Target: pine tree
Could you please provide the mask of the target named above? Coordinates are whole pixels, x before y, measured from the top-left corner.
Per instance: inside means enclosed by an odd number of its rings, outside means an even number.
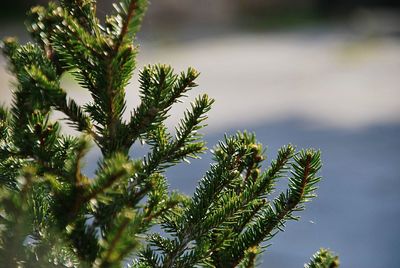
[[[28,29],[34,41],[21,46],[14,38],[4,39],[2,49],[9,62],[10,70],[16,77],[11,108],[0,107],[0,263],[2,267],[225,267],[254,267],[265,245],[283,228],[286,221],[298,219],[297,212],[303,210],[305,203],[312,199],[320,178],[317,174],[321,167],[320,152],[310,149],[297,151],[292,145],[282,147],[268,169],[261,168],[266,152],[253,134],[245,132],[226,137],[212,150],[214,162],[199,183],[192,198],[170,190],[163,171],[189,158],[198,158],[206,149],[199,132],[214,101],[205,94],[197,97],[178,124],[174,133],[170,133],[164,123],[173,104],[181,100],[187,92],[196,86],[197,71],[191,68],[178,74],[168,65],[145,66],[140,72],[140,104],[132,111],[129,119],[122,119],[126,109],[125,89],[136,66],[135,58],[139,48],[133,44],[147,7],[147,0],[122,0],[114,5],[114,11],[102,24],[96,16],[96,4],[94,0],[63,0],[58,3],[50,3],[45,7],[33,7],[29,13]],[[90,92],[92,101],[80,107],[60,85],[60,78],[65,71],[71,73],[83,88]],[[82,173],[82,162],[92,143],[96,144],[103,154],[91,179]],[[338,259],[325,250],[321,250],[307,267],[338,267]],[[79,132],[78,137],[62,134],[60,122],[49,119],[54,111],[63,112],[68,123]],[[289,177],[288,190],[270,199],[275,183],[283,177]],[[143,157],[128,153],[136,141],[149,144],[149,153]]]

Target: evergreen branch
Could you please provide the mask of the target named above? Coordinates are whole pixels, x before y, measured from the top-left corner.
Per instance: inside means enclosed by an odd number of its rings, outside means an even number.
[[[87,183],[83,176],[81,172],[81,169],[82,161],[88,149],[88,142],[85,138],[81,138],[77,147],[74,163],[72,166],[72,169],[71,169],[74,180],[73,181],[73,185],[78,188],[82,188],[87,185],[85,184]]]
[[[148,0],[121,0],[118,4],[114,4],[114,7],[117,13],[117,14],[113,16],[106,19],[106,25],[110,33],[114,34],[115,41],[113,49],[115,53],[118,51],[121,46],[125,41],[132,42],[135,35],[139,29],[141,23],[143,19],[145,12],[147,9]],[[128,38],[125,37],[128,35]]]
[[[125,109],[125,98],[124,87],[129,79],[133,70],[135,65],[134,61],[135,51],[131,46],[126,46],[119,51],[110,53],[106,38],[98,34],[92,35],[85,30],[76,19],[66,12],[59,14],[64,18],[66,26],[56,28],[52,37],[52,43],[55,49],[60,56],[70,67],[79,69],[73,73],[77,78],[81,85],[89,89],[94,100],[94,104],[87,104],[86,109],[90,114],[93,120],[99,123],[102,126],[96,128],[103,132],[95,136],[96,142],[100,147],[105,155],[110,155],[115,152],[122,150],[126,151],[128,150],[117,143],[111,141],[122,140],[126,140],[123,136],[123,125],[121,121],[121,116]]]
[[[97,230],[91,225],[87,224],[87,217],[84,213],[80,213],[74,217],[73,222],[65,227],[61,229],[67,240],[68,246],[72,247],[74,254],[79,260],[81,267],[87,267],[94,262],[99,251],[99,245],[97,235]]]
[[[228,186],[232,181],[241,174],[237,171],[242,159],[247,152],[237,147],[236,138],[226,139],[226,144],[221,143],[219,149],[216,149],[214,155],[218,163],[212,166],[200,183],[194,194],[192,201],[184,211],[183,215],[176,220],[178,225],[168,223],[164,224],[167,229],[172,229],[176,234],[178,238],[177,245],[172,252],[167,253],[165,257],[163,267],[172,267],[174,263],[184,252],[188,244],[194,239],[202,237],[204,234],[217,227],[223,222],[231,217],[239,202],[233,201],[216,213],[212,219],[207,217],[210,207],[219,197],[224,188]],[[207,221],[207,226],[204,227],[205,221]]]
[[[119,127],[121,124],[121,117],[124,111],[126,106],[125,101],[125,94],[122,87],[116,89],[114,83],[114,77],[119,70],[115,67],[121,67],[115,64],[111,58],[105,60],[105,82],[104,89],[106,98],[99,104],[99,108],[106,112],[105,115],[105,124],[106,130],[104,134],[104,139],[113,141],[118,139],[121,133],[118,133]],[[118,151],[119,148],[114,148],[110,146],[104,146],[105,144],[101,146],[103,153],[107,155]]]
[[[71,72],[82,86],[89,89],[95,101],[101,102],[101,98],[98,91],[97,81],[103,73],[99,70],[102,66],[100,64],[104,55],[103,48],[106,46],[105,41],[101,36],[94,36],[89,33],[82,27],[78,21],[67,12],[61,9],[56,12],[57,16],[64,21],[64,24],[55,27],[49,38],[52,46],[60,58],[64,65],[71,69],[77,68],[77,71]]]
[[[161,268],[161,259],[158,255],[158,254],[154,252],[150,246],[148,246],[138,254],[138,259],[134,261],[132,267],[139,268]],[[161,245],[162,242],[158,243],[159,242],[152,242],[157,240],[152,237],[156,237],[160,240],[164,240],[168,242],[170,240],[164,238],[157,234],[153,234],[152,236],[147,237],[147,239],[150,243],[158,245]],[[161,248],[162,246],[158,247]]]
[[[277,159],[271,162],[270,168],[266,172],[261,180],[261,185],[259,186],[258,193],[262,192],[262,189],[266,189],[265,194],[271,193],[273,189],[272,187],[277,179],[283,176],[285,172],[291,168],[288,164],[290,160],[295,154],[295,149],[291,144],[281,147],[278,151]]]
[[[211,265],[209,258],[210,250],[209,250],[211,246],[209,240],[204,238],[199,238],[201,239],[196,240],[195,245],[196,246],[186,251],[181,257],[176,260],[174,265],[173,267],[181,268],[201,266],[206,266],[210,267]]]
[[[135,63],[134,59],[135,53],[135,49],[129,44],[122,46],[126,35],[136,27],[140,23],[145,11],[147,5],[147,1],[130,0],[127,8],[125,7],[127,0],[121,2],[118,11],[120,11],[119,15],[123,18],[122,26],[119,34],[112,48],[112,51],[102,58],[104,63],[103,78],[98,80],[101,82],[100,89],[104,91],[105,97],[102,102],[97,101],[102,111],[106,111],[105,116],[103,140],[99,140],[103,153],[107,155],[122,150],[127,152],[130,146],[125,146],[121,144],[110,143],[101,141],[118,140],[126,140],[127,137],[122,136],[124,132],[124,125],[121,121],[121,116],[125,109],[125,96],[124,89],[135,67]],[[137,19],[132,19],[136,15]]]
[[[116,200],[116,205],[121,202],[129,204],[132,207],[146,195],[151,188],[151,181],[149,179],[153,173],[161,171],[173,163],[177,163],[179,159],[183,159],[186,157],[193,157],[205,150],[203,142],[189,144],[185,144],[194,141],[193,136],[200,127],[197,125],[206,119],[205,115],[209,110],[213,100],[209,99],[207,95],[204,95],[197,99],[192,105],[192,111],[186,113],[185,119],[182,121],[180,135],[177,135],[177,139],[161,150],[156,149],[144,160],[144,164],[141,172],[138,172],[133,185],[127,189],[128,191],[124,196],[129,196],[129,198],[123,200]],[[140,186],[141,190],[132,192],[128,190],[136,186]],[[185,128],[182,127],[184,123]]]
[[[254,246],[256,247],[249,248],[246,252],[244,257],[242,261],[239,265],[239,268],[255,268],[256,266],[256,260],[259,255],[261,251],[259,246]]]
[[[89,117],[85,113],[79,105],[72,99],[65,99],[67,98],[62,96],[65,94],[60,94],[60,98],[56,98],[57,101],[55,107],[59,110],[69,117],[68,118],[70,121],[70,125],[74,126],[78,131],[83,131],[92,136],[96,141],[98,138],[98,134],[94,131]]]
[[[96,6],[95,1],[91,0],[61,0],[61,3],[64,9],[67,10],[70,15],[78,20],[80,25],[88,32],[94,35],[100,35],[99,26],[98,28],[99,22],[96,16]]]
[[[11,71],[16,74],[16,76],[18,83],[15,93],[11,111],[15,120],[13,120],[16,128],[23,129],[28,119],[27,112],[32,113],[36,110],[40,111],[44,114],[49,112],[51,104],[49,100],[44,92],[58,85],[59,81],[59,78],[54,67],[48,59],[43,54],[43,52],[37,45],[29,44],[21,46],[13,39],[6,39],[3,44],[3,52],[8,58],[11,64]]]
[[[128,2],[130,2],[125,15],[126,16],[121,28],[121,30],[118,38],[114,46],[114,51],[118,51],[121,44],[128,30],[129,25],[131,20],[134,15],[135,10],[137,10],[138,6],[137,0],[131,0]],[[121,4],[124,3],[123,1]]]
[[[57,24],[49,36],[51,45],[56,49],[59,54],[63,56],[63,60],[72,67],[82,68],[84,66],[78,66],[76,60],[81,58],[81,63],[90,63],[90,57],[100,58],[104,54],[103,49],[106,41],[99,35],[93,35],[85,29],[85,28],[78,20],[80,19],[75,17],[67,11],[63,9],[57,9],[53,12],[58,16],[60,20],[64,20],[62,24]],[[65,53],[64,49],[68,49],[70,53]],[[96,64],[96,62],[92,62],[91,64]]]
[[[191,142],[198,140],[201,136],[197,134],[197,130],[202,128],[206,125],[201,125],[199,124],[207,119],[206,113],[208,113],[211,107],[215,100],[209,98],[208,95],[204,94],[195,99],[195,100],[191,105],[191,111],[187,110],[184,114],[184,117],[179,124],[178,128],[176,128],[176,140],[174,146],[179,147],[186,143]]]
[[[166,115],[172,105],[176,102],[188,91],[197,85],[193,81],[200,75],[193,69],[189,68],[186,73],[181,73],[179,77],[173,74],[173,70],[170,66],[162,65],[157,65],[155,66],[148,66],[139,74],[141,99],[142,101],[138,108],[132,114],[130,122],[128,126],[130,134],[127,145],[130,146],[139,136],[156,128],[160,123],[166,119]]]
[[[164,206],[160,209],[157,211],[153,213],[149,213],[144,219],[144,222],[148,223],[152,222],[152,220],[164,215],[165,214],[170,210],[180,203],[180,201],[171,199],[172,200],[168,200]]]
[[[258,171],[255,172],[256,178],[253,179],[254,181],[243,186],[242,194],[247,196],[248,201],[252,200],[256,201],[257,205],[252,203],[253,208],[249,210],[247,208],[244,213],[241,221],[239,221],[237,226],[235,227],[236,233],[240,233],[249,221],[253,219],[251,215],[255,216],[256,214],[263,206],[262,204],[267,200],[263,199],[274,190],[275,183],[278,178],[283,176],[284,172],[289,169],[288,163],[293,156],[295,152],[294,146],[289,145],[283,147],[279,149],[277,159],[272,161],[269,169],[258,176]],[[259,158],[260,148],[255,151],[252,146],[252,151],[256,153],[253,158]],[[255,200],[259,200],[261,202],[258,202]],[[252,162],[249,163],[252,165]]]
[[[104,261],[100,266],[101,267],[108,267],[111,261],[110,258],[113,253],[116,246],[118,242],[121,238],[125,229],[126,229],[130,221],[130,219],[129,218],[125,218],[118,228],[116,234],[110,244],[105,254]]]
[[[144,212],[144,221],[147,223],[151,223],[153,219],[155,219],[168,213],[166,211],[171,211],[179,204],[185,202],[185,197],[177,192],[174,192],[170,195],[168,195],[168,186],[167,182],[165,178],[162,174],[158,173],[153,173],[150,177],[150,182],[151,186],[148,195],[148,200],[146,205],[143,210]]]
[[[261,210],[265,207],[266,203],[265,199],[255,199],[247,205],[247,208],[242,211],[241,216],[233,227],[233,233],[238,234],[240,234],[248,225],[258,214]]]
[[[24,253],[23,241],[31,231],[31,226],[25,223],[30,221],[28,201],[36,170],[31,166],[27,166],[21,170],[21,178],[23,179],[18,192],[8,192],[4,193],[3,189],[0,189],[0,203],[3,214],[2,225],[3,225],[0,231],[0,245],[1,249],[0,254],[0,263],[6,267],[18,267],[18,263],[25,261],[27,256]]]
[[[148,236],[149,245],[153,247],[155,247],[164,252],[172,252],[176,246],[175,240],[172,240],[164,237],[157,233],[153,233]]]
[[[97,177],[90,187],[90,189],[84,199],[84,200],[88,201],[94,198],[100,194],[104,192],[109,188],[115,183],[122,180],[125,180],[132,176],[135,172],[135,168],[132,162],[129,161],[125,155],[121,154],[117,154],[105,160],[104,160],[100,167],[96,172]]]
[[[253,157],[253,154],[250,148],[254,141],[254,136],[248,136],[245,132],[244,134],[238,133],[235,137],[225,138],[225,143],[220,142],[219,146],[214,151],[214,158],[217,162],[217,164],[212,166],[210,170],[201,181],[199,186],[196,190],[193,199],[193,206],[201,208],[203,212],[211,205],[223,190],[229,191],[230,189],[234,188],[236,178],[240,178],[241,173],[245,170],[249,159]],[[202,213],[198,213],[193,211],[193,213],[188,211],[188,217],[194,217],[194,220],[198,219],[197,217],[201,218]]]
[[[74,221],[84,206],[84,200],[83,198],[87,187],[89,183],[87,178],[81,173],[81,163],[89,147],[88,141],[86,137],[81,137],[77,143],[72,156],[66,164],[67,174],[64,183],[57,182],[62,185],[54,187],[55,199],[59,202],[54,204],[54,210],[60,229],[62,229],[69,224]]]
[[[18,153],[12,141],[12,132],[11,130],[12,120],[10,112],[4,107],[0,105],[0,189],[2,185],[9,188],[9,189],[16,190],[18,189],[18,184],[16,178],[18,176],[20,168],[23,166],[26,160],[21,158]]]
[[[15,49],[13,53],[9,53],[10,59],[13,63],[15,68],[19,73],[20,91],[22,93],[16,96],[21,96],[15,100],[15,104],[13,109],[14,114],[18,115],[21,108],[21,103],[27,105],[33,105],[28,103],[30,94],[34,99],[31,101],[34,103],[39,101],[34,100],[40,97],[40,102],[44,107],[48,107],[52,106],[66,114],[77,128],[79,130],[85,130],[96,139],[96,135],[92,129],[90,120],[84,113],[81,108],[77,105],[75,101],[71,99],[67,100],[65,91],[60,87],[59,82],[60,77],[57,74],[55,68],[50,61],[42,56],[43,52],[37,47],[32,45],[28,45]],[[34,53],[38,55],[34,57],[42,57],[40,58],[41,65],[36,66],[35,58],[31,56]],[[28,87],[27,83],[36,85],[36,89],[32,91]],[[12,45],[9,40],[7,46],[17,46],[17,44]],[[21,65],[21,60],[25,65]]]
[[[26,24],[28,32],[29,32],[34,40],[41,45],[44,50],[47,45],[47,48],[50,44],[49,37],[51,34],[60,18],[54,15],[55,11],[57,7],[54,3],[50,2],[47,7],[37,6],[31,8],[27,14],[28,18]]]
[[[206,113],[209,111],[214,100],[210,99],[206,94],[196,99],[194,103],[191,104],[193,110],[185,112],[184,118],[180,123],[179,128],[177,128],[177,132],[175,140],[170,142],[168,145],[164,144],[164,146],[157,146],[153,149],[153,153],[149,155],[145,161],[145,167],[144,165],[145,174],[149,175],[153,172],[163,170],[165,163],[176,163],[177,161],[186,157],[196,157],[196,154],[201,153],[204,149],[204,142],[196,142],[200,136],[196,132],[204,126],[198,125],[207,118]],[[155,143],[158,145],[164,141],[159,141]],[[165,136],[165,134],[161,134],[161,138]]]
[[[180,203],[185,199],[182,195],[174,194],[169,197],[165,195],[157,198],[153,196],[154,192],[157,192],[157,186],[160,182],[160,174],[154,173],[147,175],[143,171],[135,173],[135,181],[127,187],[123,188],[121,193],[114,195],[113,201],[108,204],[101,205],[102,210],[109,211],[115,216],[124,206],[134,209],[139,202],[149,193],[149,198],[148,205],[145,209],[145,213],[143,222],[145,227],[150,224],[152,220],[162,215],[162,213],[174,207]],[[110,213],[105,215],[98,215],[98,223],[105,232],[109,230],[110,220]],[[157,204],[162,206],[156,209]],[[158,198],[159,203],[156,203]],[[154,208],[157,211],[153,212]],[[140,184],[137,182],[140,180]]]
[[[57,72],[60,76],[65,70],[65,66],[59,59],[58,55],[54,50],[51,44],[50,39],[57,24],[61,23],[62,20],[63,19],[56,15],[57,4],[50,2],[47,7],[37,6],[33,7],[28,13],[28,19],[26,23],[27,28],[33,40],[40,44],[42,48],[45,52],[48,59],[53,63],[57,70]]]
[[[245,209],[240,220],[238,222],[234,229],[236,234],[240,234],[251,220],[264,208],[267,202],[265,198],[267,195],[272,193],[275,183],[278,178],[283,176],[285,171],[289,170],[290,167],[287,165],[292,157],[294,156],[295,150],[293,146],[289,145],[283,147],[279,149],[277,159],[272,161],[269,169],[260,176],[255,179],[254,183],[248,183],[245,187],[242,193],[247,199],[250,203],[249,202],[250,207]]]
[[[45,52],[47,57],[55,66],[59,75],[73,66],[73,63],[65,58],[66,53],[53,47],[63,42],[67,45],[72,40],[76,40],[89,51],[95,55],[99,55],[98,50],[94,49],[93,42],[88,42],[90,39],[90,35],[94,35],[96,40],[100,40],[99,23],[95,15],[95,2],[90,0],[78,1],[61,1],[63,8],[52,2],[48,3],[48,7],[37,6],[33,7],[28,13],[27,28],[34,40],[40,44]],[[76,50],[69,50],[69,52],[76,55]],[[63,38],[64,33],[68,33],[67,38]],[[63,49],[69,49],[66,45]],[[83,66],[81,61],[80,67]]]
[[[333,255],[333,253],[326,249],[322,248],[312,256],[309,263],[304,265],[304,268],[338,268],[340,263],[339,264],[339,259],[337,256]]]
[[[233,267],[239,263],[243,257],[245,250],[253,246],[257,245],[264,240],[272,238],[275,234],[271,233],[278,228],[278,231],[287,219],[297,219],[292,216],[292,212],[304,209],[302,204],[314,196],[313,191],[316,189],[314,185],[321,179],[314,176],[321,167],[320,158],[320,153],[312,150],[306,151],[302,151],[294,157],[295,163],[292,164],[293,169],[292,173],[293,177],[290,178],[289,189],[286,194],[281,194],[273,203],[274,209],[269,206],[258,216],[254,223],[247,228],[224,254],[224,260]]]
[[[234,222],[238,220],[238,214],[240,214],[240,209],[242,206],[243,200],[243,196],[237,195],[233,192],[227,192],[220,196],[218,200],[219,206],[208,212],[206,216],[202,221],[201,226],[197,228],[200,229],[200,233],[205,233],[216,228],[221,228],[222,224],[231,226]]]
[[[26,164],[26,160],[24,160],[17,158],[11,158],[7,159],[1,159],[0,164],[0,187],[4,186],[12,190],[17,190],[18,188],[18,184],[16,180],[16,178],[18,175],[18,170],[19,170]]]
[[[109,267],[113,264],[116,264],[123,260],[134,248],[138,246],[137,234],[141,232],[147,228],[147,226],[143,226],[143,214],[136,214],[131,210],[126,209],[118,216],[116,220],[116,224],[113,229],[108,235],[106,241],[103,242],[103,246],[104,250],[101,254],[101,258],[98,262],[100,263],[98,267]]]

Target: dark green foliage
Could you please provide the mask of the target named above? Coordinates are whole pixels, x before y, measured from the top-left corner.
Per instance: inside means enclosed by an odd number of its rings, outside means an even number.
[[[326,249],[321,249],[316,253],[314,254],[309,263],[304,266],[306,268],[335,268],[339,267],[339,262],[338,257],[334,255],[329,251]]]
[[[199,73],[191,67],[177,75],[168,65],[145,66],[139,73],[141,103],[132,111],[128,122],[123,119],[126,108],[125,89],[136,66],[137,47],[133,44],[147,6],[147,0],[123,0],[115,4],[115,12],[107,17],[103,26],[96,16],[96,3],[92,0],[65,0],[58,3],[49,3],[47,7],[33,7],[29,14],[28,28],[35,42],[22,45],[12,38],[6,39],[2,46],[16,80],[14,87],[14,99],[10,110],[0,107],[0,264],[5,267],[120,267],[124,264],[139,267],[256,267],[263,246],[283,228],[286,221],[299,219],[296,212],[304,209],[304,204],[313,198],[319,178],[317,174],[321,166],[320,153],[312,149],[296,151],[292,145],[282,147],[268,169],[261,168],[266,153],[253,134],[245,132],[224,139],[213,150],[214,162],[201,180],[192,198],[170,190],[164,172],[168,168],[190,158],[198,158],[206,149],[199,133],[214,101],[204,94],[196,98],[171,135],[164,123],[173,104],[181,100],[189,90],[197,86],[195,81]],[[93,100],[80,107],[60,85],[61,75],[69,71],[84,89],[90,92]],[[84,159],[93,142],[101,149],[102,156],[92,179],[81,172]],[[307,267],[337,267],[339,261],[327,251],[320,251]],[[63,112],[68,123],[82,134],[78,137],[65,136],[61,130],[61,123],[51,121],[53,111]],[[277,180],[289,178],[288,190],[273,199],[269,197]],[[132,145],[139,140],[149,145],[147,156],[128,155]]]

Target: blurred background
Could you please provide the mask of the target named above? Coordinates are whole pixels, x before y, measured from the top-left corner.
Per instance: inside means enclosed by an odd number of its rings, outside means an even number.
[[[321,149],[324,163],[318,198],[308,204],[301,221],[288,223],[285,232],[278,235],[271,241],[272,245],[265,250],[260,267],[279,268],[301,267],[319,247],[329,247],[340,255],[342,267],[398,267],[400,242],[399,222],[400,218],[400,86],[400,2],[395,0],[217,0],[153,0],[138,39],[140,46],[138,67],[151,63],[169,63],[179,72],[192,65],[202,73],[199,82],[200,86],[189,95],[186,102],[172,109],[168,123],[172,130],[188,104],[198,94],[205,92],[217,100],[209,115],[208,126],[203,132],[210,148],[226,133],[233,134],[237,130],[255,131],[260,142],[267,146],[268,162],[274,158],[279,147],[292,142],[300,148],[312,147]],[[0,36],[18,36],[22,42],[30,40],[24,29],[24,15],[29,6],[47,1],[14,0],[2,2],[0,12]],[[200,160],[194,160],[191,165],[183,164],[173,168],[167,173],[172,187],[191,194],[211,161],[209,152]],[[5,59],[0,57],[0,102],[10,106],[11,76],[7,73]],[[86,91],[80,88],[69,74],[64,76],[63,85],[78,102],[83,103],[90,98]],[[128,107],[132,109],[138,104],[136,74],[128,89]],[[110,10],[112,1],[99,1],[98,14],[101,19]],[[98,158],[98,151],[95,147],[89,157],[85,172],[94,173],[93,159]],[[136,148],[131,153],[138,158],[144,152],[144,148]]]

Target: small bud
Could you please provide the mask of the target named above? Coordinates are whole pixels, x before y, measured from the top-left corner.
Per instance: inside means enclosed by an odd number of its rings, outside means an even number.
[[[18,46],[17,39],[13,37],[9,37],[5,39],[1,43],[1,49],[2,49],[4,54],[9,56],[13,54],[17,48]]]
[[[254,161],[258,163],[259,162],[263,161],[264,159],[265,158],[261,155],[255,155],[253,159],[254,159]]]
[[[239,176],[240,174],[240,172],[236,170],[232,170],[234,171],[231,171],[231,174],[235,177]]]
[[[36,135],[39,135],[42,131],[42,126],[41,125],[37,123],[36,125],[35,123],[34,130]]]
[[[151,117],[152,117],[156,116],[159,111],[159,109],[155,107],[153,107],[149,109],[149,112],[148,112]]]
[[[260,173],[260,169],[253,169],[251,172],[251,176],[254,180],[257,179]]]
[[[261,150],[260,146],[261,147],[259,144],[252,144],[249,146],[251,151],[255,154],[259,154]]]

